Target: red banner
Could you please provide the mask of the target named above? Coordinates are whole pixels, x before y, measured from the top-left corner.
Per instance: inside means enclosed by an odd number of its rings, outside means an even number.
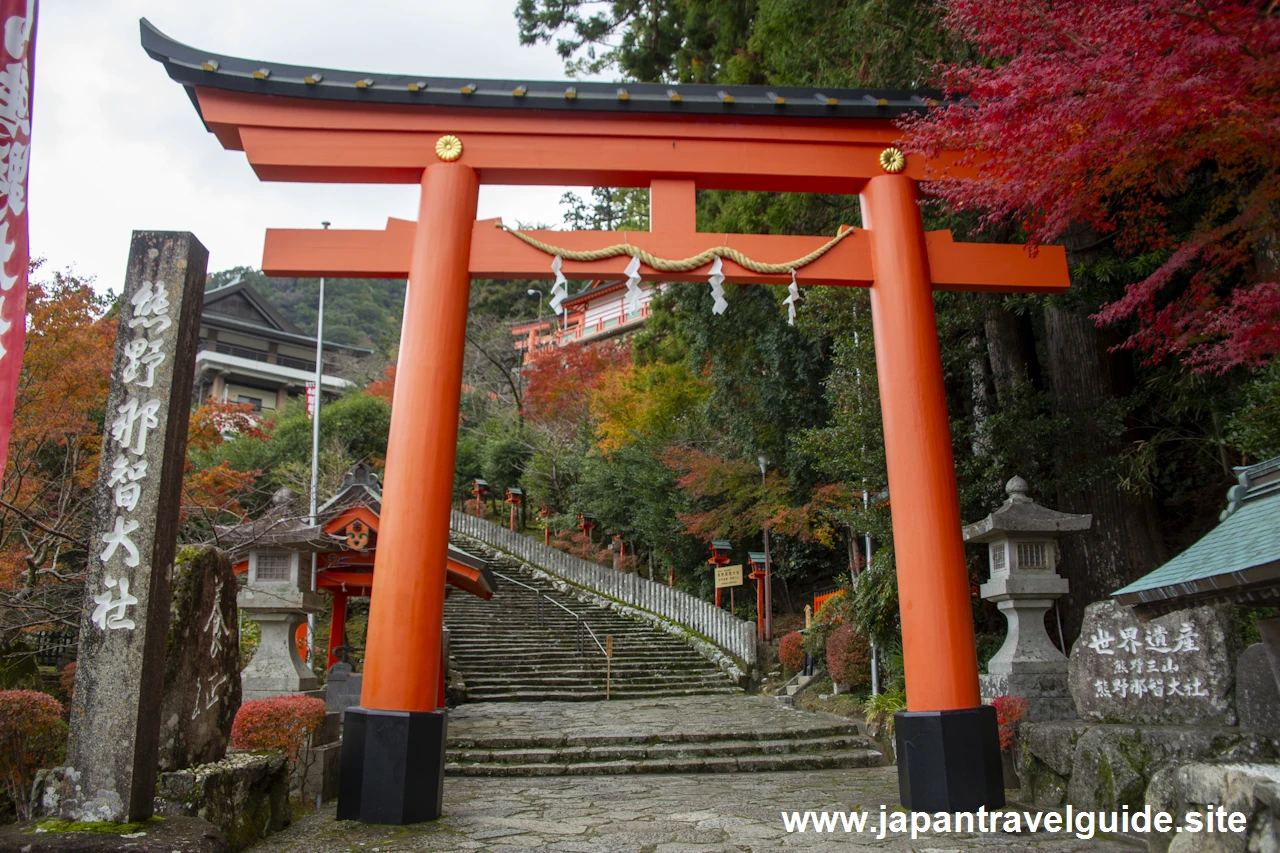
[[[27,205],[27,178],[30,148],[32,83],[34,71],[37,0],[0,0],[0,20],[3,24],[3,44],[0,53],[0,472],[6,461],[14,412],[16,392],[24,349],[29,253]]]

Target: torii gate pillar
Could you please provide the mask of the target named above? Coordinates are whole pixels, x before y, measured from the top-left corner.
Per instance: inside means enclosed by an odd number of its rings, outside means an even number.
[[[861,193],[863,225],[870,233],[875,278],[871,288],[871,305],[890,494],[907,686],[911,710],[897,713],[895,722],[901,802],[908,809],[959,811],[1004,805],[1004,788],[995,708],[981,705],[973,626],[953,457],[927,251],[915,180],[892,174],[872,178]]]
[[[438,819],[442,810],[446,731],[445,711],[437,706],[442,671],[441,642],[449,526],[470,279],[468,263],[480,181],[474,169],[463,164],[444,162],[427,167],[422,176],[420,210],[411,256],[408,289],[400,344],[375,571],[378,593],[372,597],[361,707],[347,709],[337,818],[398,825]]]

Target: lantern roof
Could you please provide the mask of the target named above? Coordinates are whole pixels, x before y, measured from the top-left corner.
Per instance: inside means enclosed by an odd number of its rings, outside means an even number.
[[[753,563],[763,565],[765,561],[765,552],[760,552],[748,551],[748,560]]]
[[[1147,575],[1112,593],[1118,603],[1133,606],[1137,615],[1144,619],[1193,605],[1216,601],[1263,606],[1280,605],[1280,481],[1280,456],[1255,465],[1236,468],[1239,483],[1227,491],[1228,505],[1221,515],[1219,525],[1182,553]]]
[[[730,540],[718,539],[713,539],[710,544],[713,549],[720,550],[731,550],[732,546]]]
[[[999,508],[982,520],[963,527],[963,537],[966,542],[977,543],[991,542],[1006,537],[1011,534],[1041,534],[1056,538],[1058,534],[1088,530],[1093,520],[1091,514],[1073,514],[1060,512],[1041,506],[1028,496],[1028,483],[1022,478],[1016,475],[1006,483],[1007,499]]]
[[[195,88],[200,87],[255,94],[368,104],[384,104],[511,111],[561,111],[571,113],[645,114],[788,117],[811,119],[891,119],[928,109],[943,97],[938,90],[857,89],[705,84],[657,84],[458,78],[328,69],[229,56],[185,45],[165,35],[143,17],[140,22],[142,46],[151,57],[161,63],[171,78],[184,86],[199,111]]]

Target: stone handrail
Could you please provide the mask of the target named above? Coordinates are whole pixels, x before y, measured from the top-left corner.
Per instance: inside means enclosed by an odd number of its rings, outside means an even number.
[[[535,540],[488,521],[453,510],[451,522],[453,530],[491,545],[570,583],[635,608],[647,611],[697,634],[750,667],[757,663],[755,624],[739,619],[726,611],[696,597],[632,573],[620,573],[547,546]]]

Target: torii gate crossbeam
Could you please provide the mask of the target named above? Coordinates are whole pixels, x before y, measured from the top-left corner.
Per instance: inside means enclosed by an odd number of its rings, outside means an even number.
[[[1065,256],[1058,248],[1028,258],[1021,247],[954,243],[946,233],[925,234],[918,204],[918,182],[956,158],[905,158],[891,146],[899,134],[891,119],[928,108],[935,94],[923,92],[472,81],[321,70],[214,55],[173,42],[143,21],[143,45],[188,92],[207,127],[227,149],[240,150],[263,180],[419,183],[421,194],[417,223],[391,222],[384,232],[270,232],[263,267],[273,273],[406,276],[409,280],[392,418],[361,709],[348,710],[338,815],[377,823],[409,823],[439,817],[443,792],[444,716],[437,703],[445,566],[470,277],[549,277],[549,257],[474,217],[481,183],[651,187],[652,233],[624,235],[661,257],[679,258],[730,242],[758,261],[781,263],[810,251],[822,238],[697,234],[692,204],[697,188],[859,194],[864,226],[800,273],[800,283],[870,286],[898,570],[909,710],[897,716],[900,795],[908,809],[951,812],[1003,806],[1003,782],[994,708],[981,705],[956,483],[932,295],[933,288],[1053,292],[1067,288]],[[552,232],[545,240],[570,249],[620,242],[617,234]],[[588,278],[621,274],[625,258],[588,264],[565,263],[565,274]],[[725,261],[727,281],[781,283],[790,277],[759,275]],[[706,271],[670,275],[647,270],[648,280],[692,279]]]

